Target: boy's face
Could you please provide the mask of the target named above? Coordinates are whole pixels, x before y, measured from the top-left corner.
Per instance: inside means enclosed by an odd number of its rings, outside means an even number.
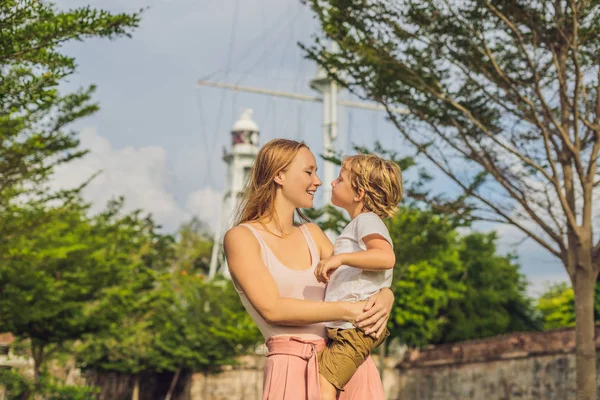
[[[332,196],[331,200],[333,204],[339,207],[346,209],[355,205],[356,201],[356,195],[353,190],[350,183],[348,171],[342,167],[339,175],[335,180],[331,182],[332,188]]]

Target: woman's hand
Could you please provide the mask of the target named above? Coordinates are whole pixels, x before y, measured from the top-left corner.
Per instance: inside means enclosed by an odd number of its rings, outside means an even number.
[[[365,334],[371,335],[372,337],[377,338],[384,334],[386,327],[394,301],[394,297],[392,292],[389,288],[385,288],[369,298],[365,306],[361,315],[357,317],[356,322],[357,327],[364,330]]]
[[[352,323],[356,326],[358,317],[362,315],[368,303],[368,299],[363,301],[353,302],[341,302],[343,303],[347,313],[345,320]]]

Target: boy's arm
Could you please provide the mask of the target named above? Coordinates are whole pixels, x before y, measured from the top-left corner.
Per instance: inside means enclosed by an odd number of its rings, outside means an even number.
[[[394,252],[390,243],[379,234],[372,234],[362,238],[368,250],[336,255],[332,257],[340,257],[341,265],[346,265],[361,269],[375,271],[393,269],[396,260]]]
[[[395,256],[391,244],[379,234],[372,234],[366,236],[362,239],[367,248],[365,251],[337,254],[320,261],[315,270],[315,275],[320,282],[327,282],[333,272],[342,265],[345,265],[365,270],[378,271],[392,269],[395,264]]]

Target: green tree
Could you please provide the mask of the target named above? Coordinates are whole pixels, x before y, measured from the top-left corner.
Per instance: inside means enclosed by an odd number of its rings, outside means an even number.
[[[164,257],[165,239],[156,234],[153,222],[138,212],[122,215],[122,202],[112,202],[106,211],[94,217],[87,217],[88,206],[81,201],[54,208],[25,205],[17,217],[21,220],[38,219],[36,230],[11,237],[12,248],[6,250],[0,264],[0,331],[11,332],[16,336],[30,341],[36,380],[46,359],[66,344],[87,334],[100,332],[120,320],[123,307],[117,306],[134,295],[132,282],[139,281],[139,275],[148,274],[152,264]]]
[[[42,396],[47,400],[93,400],[97,398],[96,394],[97,389],[85,386],[73,386],[62,384],[52,377],[46,374],[40,377],[40,381],[37,385],[33,385],[30,381],[21,375],[18,371],[6,369],[0,370],[0,381],[4,385],[6,390],[5,395],[6,400],[25,400]]]
[[[30,340],[36,376],[49,352],[81,334],[99,329],[112,316],[100,311],[96,302],[103,296],[119,263],[125,260],[131,265],[128,254],[119,254],[120,244],[115,236],[110,236],[109,226],[116,219],[108,213],[91,220],[86,217],[87,209],[78,196],[78,189],[57,192],[48,190],[47,183],[55,167],[85,155],[85,150],[80,149],[76,133],[68,130],[69,124],[98,110],[98,105],[92,102],[93,86],[68,94],[58,93],[59,83],[76,71],[75,59],[61,52],[62,45],[69,41],[81,41],[92,38],[116,38],[129,35],[139,22],[140,13],[114,14],[89,7],[60,11],[50,2],[34,0],[10,0],[0,2],[0,65],[2,72],[0,82],[0,202],[0,251],[4,255],[0,260],[0,331],[7,330]],[[102,234],[109,236],[103,243]],[[89,317],[97,312],[97,318]]]
[[[174,263],[177,270],[185,270],[191,273],[201,273],[207,276],[209,268],[213,241],[207,225],[198,219],[198,218],[194,217],[180,227],[177,234],[177,240],[175,248],[175,259]]]
[[[600,242],[594,236],[593,202],[599,191],[597,162],[600,146],[600,3],[593,1],[466,0],[458,2],[414,0],[389,1],[309,0],[325,33],[306,51],[344,87],[363,97],[377,101],[387,107],[390,120],[408,143],[456,184],[473,217],[511,225],[555,256],[563,263],[574,289],[576,308],[576,393],[579,400],[596,400],[596,351],[594,339],[594,288],[600,268]],[[333,54],[323,38],[332,39],[340,48]],[[407,115],[390,111],[391,106],[407,108]]]
[[[575,305],[573,289],[565,282],[560,282],[552,285],[543,293],[537,301],[536,308],[541,314],[543,318],[544,329],[551,329],[575,326]],[[595,289],[594,302],[594,315],[595,321],[600,321],[600,286],[597,282]]]
[[[46,183],[56,166],[82,156],[86,151],[77,148],[79,143],[75,133],[67,130],[69,124],[96,111],[99,107],[90,101],[94,86],[65,95],[58,92],[58,84],[76,71],[75,59],[60,52],[61,45],[69,41],[100,37],[112,39],[129,35],[139,22],[139,14],[113,14],[86,7],[60,12],[50,2],[29,0],[0,2],[0,64],[2,71],[0,82],[0,204],[0,234],[3,238],[0,247],[3,257],[0,261],[0,308],[2,316],[0,330],[9,330],[16,334],[22,333],[31,340],[37,375],[45,357],[46,346],[50,343],[60,343],[81,331],[93,329],[93,320],[86,329],[79,322],[77,328],[55,326],[47,327],[40,323],[56,317],[78,319],[88,312],[77,305],[78,298],[94,298],[98,292],[92,288],[86,293],[76,293],[78,289],[61,287],[65,281],[76,280],[85,285],[85,280],[98,278],[103,283],[105,276],[95,276],[93,271],[87,278],[67,268],[63,271],[62,261],[75,263],[76,254],[86,253],[93,245],[88,241],[77,242],[78,235],[92,230],[85,217],[86,207],[79,201],[77,190],[58,192],[47,191]],[[54,306],[57,300],[65,301],[63,308],[45,308],[44,298]],[[58,295],[54,290],[44,292],[52,286],[51,280],[56,280],[54,289],[63,291]],[[43,205],[52,200],[52,209]],[[29,261],[38,268],[27,268]],[[91,256],[81,263],[93,262]],[[57,234],[65,234],[63,238],[53,237]],[[32,322],[28,332],[27,323]]]
[[[172,372],[173,378],[168,396],[172,394],[181,373],[198,372],[208,373],[218,371],[221,366],[235,364],[235,357],[245,352],[250,347],[260,342],[262,338],[256,326],[241,304],[231,282],[220,280],[206,282],[202,271],[193,271],[188,264],[181,264],[181,242],[172,245],[171,257],[163,261],[170,272],[154,269],[152,275],[138,276],[136,281],[128,284],[128,296],[119,298],[120,303],[112,306],[123,308],[124,318],[99,334],[88,335],[77,348],[77,359],[81,368],[108,372],[113,371],[135,375],[133,399],[138,399],[140,388],[139,374],[143,371]],[[178,235],[180,241],[188,241],[187,235]]]
[[[404,343],[410,346],[423,346],[431,342],[449,321],[441,314],[448,306],[450,301],[464,297],[465,285],[462,280],[465,270],[460,260],[458,249],[458,235],[455,227],[448,219],[433,212],[404,207],[391,219],[386,222],[393,240],[396,257],[392,287],[395,297],[395,303],[388,326],[393,337],[397,337]]]
[[[137,399],[135,393],[139,393],[139,373],[143,371],[173,372],[173,379],[170,391],[174,389],[178,378],[182,372],[198,372],[209,373],[218,371],[222,366],[235,364],[235,357],[244,353],[263,339],[256,326],[241,305],[231,282],[219,281],[206,282],[203,277],[180,272],[170,277],[164,274],[153,290],[138,294],[136,302],[123,320],[101,335],[91,335],[78,347],[77,356],[81,368],[99,371],[114,371],[136,375],[133,399]]]
[[[465,268],[465,272],[463,281],[466,289],[464,296],[451,301],[443,313],[448,321],[434,342],[443,343],[490,337],[504,333],[538,330],[542,330],[542,323],[526,293],[527,285],[525,277],[520,273],[518,264],[513,256],[501,256],[496,253],[496,232],[486,234],[474,233],[461,238],[459,252],[460,259]]]
[[[75,352],[79,367],[84,370],[111,371],[130,374],[134,376],[134,387],[132,398],[136,400],[139,398],[140,376],[141,372],[155,369],[157,355],[154,350],[154,343],[157,328],[152,323],[156,311],[155,304],[162,299],[169,300],[170,296],[162,291],[164,279],[157,278],[155,273],[144,277],[133,286],[135,290],[130,292],[127,301],[120,302],[116,306],[121,308],[124,314],[120,320],[112,324],[104,331],[85,336],[75,348]],[[145,281],[151,282],[153,287],[147,289]]]
[[[174,381],[182,371],[210,373],[219,371],[223,365],[235,365],[237,356],[245,353],[263,340],[255,324],[242,306],[231,282],[226,280],[221,280],[206,282],[202,276],[191,276],[187,274],[179,274],[174,281],[171,299],[158,305],[158,310],[155,314],[155,325],[158,329],[155,338],[155,349],[163,363],[159,368],[175,372]],[[170,390],[174,388],[173,381]]]
[[[544,329],[552,329],[575,326],[574,294],[572,288],[566,283],[561,282],[553,285],[544,293],[540,297],[537,302],[537,309],[542,313],[544,324]]]
[[[129,35],[133,29],[138,26],[140,14],[114,14],[89,7],[58,11],[51,2],[35,0],[8,0],[0,2],[0,67],[2,71],[0,82],[0,171],[0,213],[11,200],[24,193],[34,193],[38,200],[50,197],[46,191],[45,184],[54,167],[84,155],[85,151],[77,148],[79,143],[76,133],[68,130],[68,124],[96,112],[99,106],[91,101],[94,86],[61,96],[58,90],[59,83],[76,71],[75,59],[61,52],[61,45],[69,41],[80,41],[91,38],[104,38],[113,39]],[[0,222],[0,234],[5,235],[13,227],[5,227]]]

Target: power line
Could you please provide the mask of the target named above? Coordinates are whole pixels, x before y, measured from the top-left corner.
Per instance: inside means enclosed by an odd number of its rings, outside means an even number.
[[[280,38],[274,32],[276,28],[278,33],[281,29],[287,25],[288,19],[284,18],[287,13],[289,6],[276,18],[274,23],[267,28],[263,25],[262,29],[263,33],[249,45],[243,53],[232,62],[233,65],[240,65],[244,64],[246,57],[251,54],[256,52],[257,44],[262,44],[266,38]],[[226,72],[221,69],[212,72],[202,77],[201,80],[208,80],[220,73]],[[259,62],[264,60],[264,56],[269,50],[273,50],[271,46],[267,46],[265,50],[257,60]],[[264,23],[264,9],[262,13]],[[247,75],[249,75],[251,71],[246,71]],[[279,24],[283,24],[282,26],[278,26]]]
[[[278,88],[279,84],[279,80],[284,63],[288,50],[294,48],[291,46],[286,46],[282,54],[280,61],[279,67],[276,72],[276,75],[274,84],[274,88]],[[294,37],[295,26],[301,11],[302,4],[298,1],[298,9],[290,25],[290,30],[289,39],[290,43]],[[287,104],[287,109],[288,113],[292,113],[293,106],[289,101]],[[286,122],[284,117],[278,130],[281,131],[283,126]]]
[[[204,170],[204,175],[202,179],[202,183],[200,187],[206,186],[209,180],[212,184],[211,161],[211,156],[208,151],[209,147],[207,140],[207,135],[206,124],[205,124],[203,108],[200,94],[198,89],[195,91],[199,114],[201,127],[202,131],[201,137],[204,143],[205,153],[204,159],[206,162],[206,166]]]
[[[235,0],[234,11],[230,40],[226,61],[225,76],[226,79],[229,75],[231,64],[231,60],[235,43],[235,36],[239,6],[239,0]],[[218,110],[216,124],[217,122],[216,128],[215,143],[219,137],[218,133],[220,132],[225,95],[226,94],[221,93],[221,96]],[[212,153],[211,155],[211,161],[212,159]]]
[[[349,109],[351,110],[347,110],[347,121],[348,119],[347,128],[346,130],[347,132],[346,138],[347,136],[346,145],[346,152],[348,155],[351,151],[353,144],[352,140],[353,132],[353,110]]]

